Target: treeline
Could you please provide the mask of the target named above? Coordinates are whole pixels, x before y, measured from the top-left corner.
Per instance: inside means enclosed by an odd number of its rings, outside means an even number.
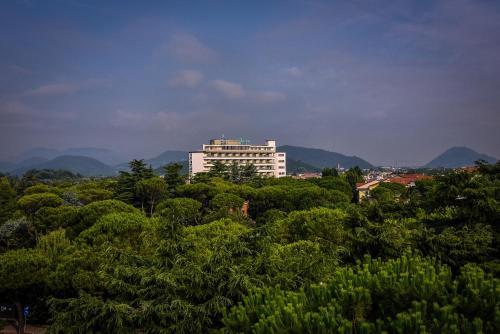
[[[50,333],[204,333],[209,332],[286,333],[500,333],[500,273],[499,244],[500,200],[500,165],[479,164],[475,173],[451,172],[418,182],[411,188],[384,183],[373,191],[370,200],[357,204],[355,185],[361,178],[361,171],[356,167],[339,176],[335,170],[326,170],[322,178],[309,180],[259,178],[253,167],[219,166],[187,183],[178,164],[167,165],[161,178],[140,160],[130,162],[130,170],[114,178],[98,179],[22,177],[0,178],[0,303],[15,303],[20,312],[29,306],[28,323],[48,324]],[[246,200],[249,206],[248,214],[241,208]]]

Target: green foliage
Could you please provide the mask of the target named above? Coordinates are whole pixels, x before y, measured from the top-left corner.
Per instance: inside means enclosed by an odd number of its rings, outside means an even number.
[[[272,209],[276,209],[288,212],[295,210],[303,210],[316,207],[332,207],[341,203],[348,203],[350,200],[346,195],[339,191],[335,190],[328,190],[316,186],[294,187],[272,186],[266,186],[256,190],[250,204],[250,210],[253,217],[257,217],[266,211]]]
[[[17,203],[20,208],[27,216],[32,217],[40,208],[45,207],[55,207],[60,206],[63,202],[62,198],[52,193],[37,193],[30,195],[26,195],[20,198]]]
[[[220,193],[213,198],[210,203],[210,206],[214,209],[218,210],[219,209],[233,209],[237,210],[240,209],[243,204],[244,200],[238,196],[230,193]]]
[[[188,198],[177,198],[173,199],[168,199],[162,202],[157,206],[156,211],[158,215],[170,221],[170,222],[184,226],[195,225],[199,224],[201,221],[201,212],[202,204],[195,200]]]
[[[0,224],[1,224],[11,218],[16,208],[16,194],[9,181],[7,177],[1,177],[0,180]]]
[[[169,193],[174,193],[177,186],[181,185],[185,183],[185,177],[181,173],[183,167],[182,164],[176,163],[172,163],[167,165],[164,167],[165,174],[164,175],[164,179],[167,185]]]
[[[319,280],[325,279],[333,269],[338,262],[338,258],[331,254],[326,253],[320,243],[307,240],[301,240],[288,244],[272,244],[264,262],[267,274],[270,279],[270,286],[278,285],[285,289],[296,289]]]
[[[75,225],[78,221],[79,218],[78,213],[78,208],[72,206],[65,205],[57,207],[43,207],[37,211],[34,217],[33,221],[33,225],[37,232],[43,234],[60,228],[64,228]]]
[[[95,188],[88,188],[90,189],[85,189],[78,192],[77,195],[79,200],[84,204],[88,204],[93,202],[106,200],[111,199],[112,199],[113,195],[113,193],[111,190]]]
[[[121,171],[117,181],[115,192],[116,198],[127,203],[129,203],[135,206],[141,206],[141,198],[138,198],[136,191],[136,186],[139,181],[152,178],[154,175],[153,171],[151,167],[148,168],[143,160],[137,160],[133,159],[129,164],[130,172]]]
[[[306,240],[316,241],[332,250],[339,250],[347,245],[349,237],[344,225],[347,221],[348,216],[345,211],[338,209],[317,208],[306,211],[297,211],[290,213],[287,219],[283,223],[287,231],[288,237],[291,241]]]
[[[48,265],[48,259],[38,251],[30,249],[19,249],[0,254],[0,292],[10,293],[15,294],[17,289],[21,289],[31,287],[34,285],[43,283]]]
[[[336,177],[338,176],[338,172],[337,169],[333,168],[325,168],[321,170],[322,178],[325,177]]]
[[[319,187],[331,190],[335,190],[339,191],[343,193],[350,198],[352,195],[352,190],[350,185],[344,178],[338,177],[326,176],[322,176],[324,177],[317,179],[311,181],[313,182],[319,186]]]
[[[114,178],[87,180],[45,180],[43,185],[33,176],[0,180],[0,199],[5,203],[6,223],[0,223],[0,294],[4,300],[30,306],[33,321],[49,323],[51,333],[139,333],[276,332],[402,333],[429,332],[500,333],[499,277],[500,273],[500,168],[482,164],[474,174],[449,172],[417,183],[408,189],[396,184],[382,184],[372,192],[372,199],[359,204],[352,202],[352,184],[361,177],[361,170],[355,168],[340,176],[325,176],[320,179],[258,178],[243,181],[240,167],[233,166],[219,177],[205,175],[192,184],[181,183],[174,164],[165,179],[156,178],[142,160],[131,162],[131,171]],[[250,218],[242,217],[239,212],[243,201],[249,201]],[[19,197],[19,210],[15,211],[16,191]],[[142,204],[148,215],[135,208]]]
[[[35,243],[35,234],[32,227],[31,223],[24,218],[10,220],[1,225],[0,226],[0,253],[13,249],[34,247]]]
[[[150,178],[141,180],[136,183],[136,193],[141,201],[141,208],[145,211],[145,205],[147,205],[149,214],[152,215],[154,211],[155,205],[164,197],[167,192],[167,186],[162,178],[158,177],[154,177]]]
[[[74,238],[80,234],[84,230],[90,227],[96,223],[98,219],[107,214],[117,212],[127,212],[131,213],[139,211],[133,207],[120,201],[116,200],[106,200],[102,201],[94,202],[83,207],[78,210],[78,216],[74,224],[68,227],[67,231],[70,238]]]
[[[133,310],[129,305],[111,300],[103,300],[103,298],[82,293],[78,298],[71,298],[62,300],[54,298],[50,300],[51,315],[53,313],[52,324],[49,333],[98,333],[102,334],[109,333],[137,333],[133,326],[134,317]]]
[[[62,191],[59,189],[55,187],[49,187],[49,186],[45,184],[40,183],[29,187],[24,190],[24,195],[28,195],[44,193],[53,193],[57,195],[62,195]]]
[[[408,254],[397,259],[384,262],[368,258],[354,267],[337,269],[328,281],[311,285],[307,290],[293,291],[285,291],[278,287],[253,289],[244,299],[242,303],[232,309],[223,319],[227,332],[262,333],[280,332],[301,333],[358,333],[459,332],[474,333],[479,332],[496,333],[500,327],[500,281],[486,276],[482,270],[472,265],[463,267],[459,276],[454,279],[449,268],[429,260]]]

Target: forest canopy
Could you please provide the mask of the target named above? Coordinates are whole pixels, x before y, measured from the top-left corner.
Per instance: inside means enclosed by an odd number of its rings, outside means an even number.
[[[343,173],[329,169],[322,178],[305,180],[289,178],[258,178],[252,168],[214,170],[187,183],[178,165],[165,166],[163,178],[140,160],[130,162],[130,170],[115,177],[88,179],[58,171],[29,172],[20,178],[5,176],[0,179],[0,303],[16,304],[19,320],[27,314],[27,323],[48,325],[50,333],[343,333],[500,333],[500,164],[479,163],[475,172],[444,171],[411,187],[382,183],[365,202],[358,203],[354,185],[362,177],[360,169],[353,169]]]

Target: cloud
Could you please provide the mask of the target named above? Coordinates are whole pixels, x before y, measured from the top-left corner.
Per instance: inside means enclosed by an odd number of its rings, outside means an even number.
[[[286,100],[286,98],[285,94],[277,92],[271,91],[263,91],[261,92],[257,92],[253,94],[255,98],[256,101],[260,102],[269,103],[278,102]]]
[[[286,100],[286,95],[282,93],[273,91],[260,91],[248,90],[244,88],[240,84],[218,79],[220,80],[212,80],[211,83],[212,87],[225,97],[229,99],[237,99],[245,97],[247,102],[272,103]]]
[[[33,73],[30,69],[25,67],[14,64],[8,66],[8,69],[12,71],[13,73],[23,75],[29,75]]]
[[[169,49],[177,59],[182,62],[193,63],[212,63],[216,60],[217,56],[216,52],[202,43],[198,38],[191,34],[183,32],[178,32],[172,35],[171,41],[169,45]]]
[[[181,115],[179,113],[162,111],[149,113],[134,112],[118,109],[112,114],[111,125],[120,128],[128,128],[136,130],[141,129],[175,129],[178,125],[181,119]]]
[[[71,94],[77,92],[80,88],[76,85],[69,83],[62,83],[58,84],[49,84],[43,85],[33,89],[27,91],[22,95],[29,96],[47,96],[66,95]]]
[[[302,70],[300,68],[296,67],[290,67],[286,69],[285,72],[291,76],[295,77],[299,77],[302,76]]]
[[[240,84],[234,83],[228,81],[222,80],[213,80],[212,82],[212,86],[220,93],[227,98],[233,99],[243,97],[246,93],[245,91]]]
[[[196,70],[184,70],[177,72],[177,74],[167,83],[172,87],[194,87],[198,85],[202,80],[204,75],[200,72]]]
[[[84,81],[78,82],[54,83],[41,85],[41,86],[26,91],[21,95],[26,96],[42,97],[47,96],[60,96],[73,94],[80,91],[85,90],[101,87],[105,87],[110,85],[109,80],[105,79],[89,79]]]

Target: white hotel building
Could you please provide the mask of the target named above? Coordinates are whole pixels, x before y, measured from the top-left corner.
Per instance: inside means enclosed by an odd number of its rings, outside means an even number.
[[[189,152],[189,176],[192,177],[197,173],[209,171],[214,161],[220,161],[225,164],[230,165],[236,162],[240,165],[244,165],[253,164],[261,176],[272,177],[282,177],[286,176],[286,153],[282,152],[276,152],[276,140],[266,140],[265,145],[250,145],[247,140],[243,140],[225,139],[211,139],[209,144],[203,144],[202,151]]]

